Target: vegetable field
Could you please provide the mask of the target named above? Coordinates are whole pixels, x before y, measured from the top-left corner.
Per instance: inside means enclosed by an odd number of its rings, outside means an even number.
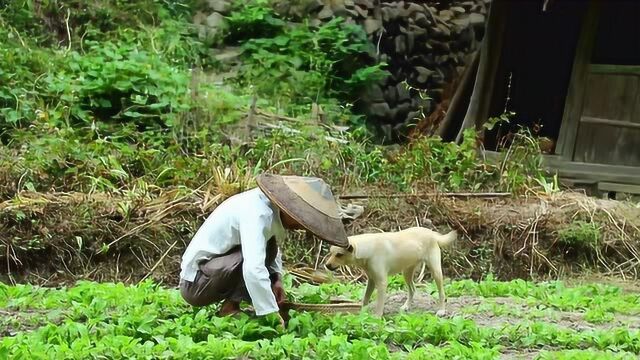
[[[366,313],[333,315],[294,312],[286,330],[274,328],[267,318],[255,319],[243,314],[235,318],[217,318],[215,307],[196,309],[185,304],[177,291],[147,281],[133,286],[109,283],[81,282],[70,288],[42,288],[26,285],[0,286],[0,359],[78,359],[101,358],[175,359],[182,358],[215,359],[477,359],[636,359],[640,353],[640,296],[614,286],[593,284],[570,287],[560,282],[532,283],[523,281],[499,282],[488,278],[482,282],[454,281],[447,285],[449,315],[444,318],[434,317],[433,285],[424,283],[419,289],[414,308],[405,314],[397,310],[404,299],[403,282],[399,277],[392,280],[393,293],[387,304],[387,314],[382,320]],[[326,302],[337,296],[359,299],[364,289],[360,284],[331,283],[318,286],[304,284],[289,288],[288,296],[295,301]]]

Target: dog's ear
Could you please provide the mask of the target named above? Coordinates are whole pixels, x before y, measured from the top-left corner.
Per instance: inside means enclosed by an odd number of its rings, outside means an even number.
[[[354,246],[350,245],[347,247],[347,251],[351,253],[353,253],[354,248],[352,247]]]

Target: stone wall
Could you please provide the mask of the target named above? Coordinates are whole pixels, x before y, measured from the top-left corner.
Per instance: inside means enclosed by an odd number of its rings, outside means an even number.
[[[309,19],[312,25],[318,25],[339,16],[362,26],[375,46],[378,59],[387,63],[390,76],[381,83],[367,90],[356,104],[356,111],[365,114],[371,124],[382,130],[382,134],[386,139],[397,140],[398,134],[404,133],[408,125],[416,123],[418,119],[428,116],[443,99],[443,92],[449,83],[460,74],[470,53],[477,49],[484,32],[484,25],[488,10],[489,0],[408,1],[340,0],[302,0],[292,1],[276,0],[272,3],[277,12],[298,21]],[[209,0],[211,24],[219,24],[222,14],[230,8],[226,0]]]

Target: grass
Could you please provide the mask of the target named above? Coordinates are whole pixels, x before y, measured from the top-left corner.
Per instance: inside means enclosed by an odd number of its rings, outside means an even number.
[[[596,249],[601,239],[601,228],[595,223],[578,220],[573,222],[563,229],[558,232],[558,241],[563,244],[571,247]]]
[[[5,315],[2,324],[6,336],[0,342],[0,354],[13,358],[86,358],[109,357],[166,358],[202,356],[206,358],[234,358],[242,354],[259,359],[295,358],[352,359],[370,358],[393,359],[455,358],[492,359],[509,352],[522,353],[535,352],[540,359],[557,358],[587,359],[596,358],[625,359],[640,355],[640,332],[614,323],[604,328],[608,321],[587,329],[577,330],[554,322],[553,312],[573,310],[601,311],[611,317],[640,313],[640,298],[635,294],[622,294],[619,288],[597,284],[566,288],[561,282],[537,283],[519,281],[499,282],[488,279],[481,282],[455,281],[446,286],[450,304],[460,296],[475,297],[483,303],[494,297],[507,297],[528,304],[518,312],[484,307],[495,316],[507,317],[511,321],[493,326],[479,324],[478,318],[468,316],[474,307],[467,307],[447,318],[438,318],[428,311],[391,314],[382,319],[373,317],[366,312],[331,316],[315,313],[294,313],[285,332],[278,332],[268,318],[216,318],[215,307],[195,309],[183,303],[177,290],[164,288],[149,281],[130,287],[122,284],[82,282],[73,287],[56,289],[40,288],[28,285],[2,286],[0,309]],[[357,300],[361,295],[362,285],[333,283],[316,286],[306,284],[289,290],[289,296],[299,301],[313,302],[326,301],[336,293]],[[402,287],[402,281],[398,278],[391,283],[395,291]],[[550,310],[542,316],[535,315],[543,305]],[[421,287],[431,293],[434,289],[429,285]]]

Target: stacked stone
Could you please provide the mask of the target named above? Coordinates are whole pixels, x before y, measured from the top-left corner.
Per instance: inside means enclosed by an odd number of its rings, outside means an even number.
[[[319,25],[336,17],[361,25],[376,48],[378,59],[387,63],[390,76],[382,82],[369,88],[361,97],[356,110],[367,115],[369,121],[379,127],[392,138],[409,124],[413,124],[421,112],[428,116],[435,104],[441,101],[444,87],[459,73],[469,53],[477,49],[484,32],[484,25],[490,0],[405,1],[349,0],[304,0],[292,1],[276,0],[271,2],[277,12],[293,19],[310,19],[312,25]],[[225,0],[209,0],[210,8],[216,10],[201,19],[217,25],[228,8]]]

